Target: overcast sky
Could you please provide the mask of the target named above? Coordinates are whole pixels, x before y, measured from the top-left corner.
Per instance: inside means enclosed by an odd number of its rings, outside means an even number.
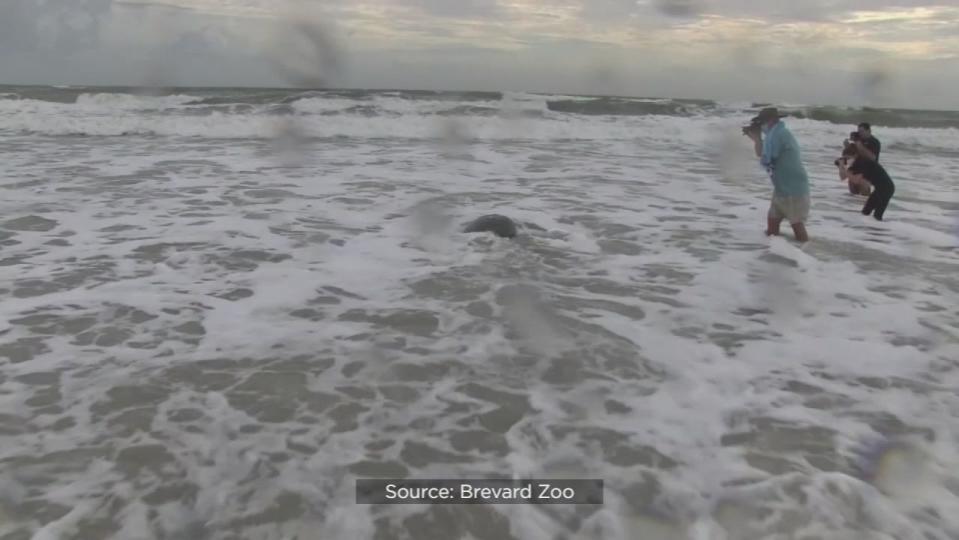
[[[323,84],[340,87],[506,90],[714,98],[727,100],[959,108],[959,4],[954,0],[935,2],[915,0],[411,0],[0,0],[0,84],[103,84],[287,86],[293,84]]]

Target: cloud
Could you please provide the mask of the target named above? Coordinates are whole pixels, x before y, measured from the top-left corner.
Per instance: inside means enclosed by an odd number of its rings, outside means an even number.
[[[271,60],[275,71],[291,86],[319,88],[327,86],[336,74],[343,69],[342,53],[334,30],[320,21],[298,20],[282,26],[283,31],[276,34],[277,39],[273,42]]]
[[[159,85],[256,84],[270,80],[270,72],[259,52],[243,46],[242,28],[251,28],[235,19],[206,14],[161,2],[132,2],[103,0],[16,0],[11,3],[0,2],[0,83],[14,84]],[[10,33],[7,25],[20,30]]]
[[[38,36],[36,24],[36,6],[26,2],[13,1],[0,3],[0,47],[7,51],[19,51],[33,49],[38,45]]]
[[[625,19],[636,16],[641,12],[640,6],[633,0],[581,0],[578,4],[578,17],[587,21],[601,21],[605,22],[616,21],[622,22]]]
[[[457,1],[443,0],[406,0],[402,5],[415,6],[422,9],[429,14],[444,17],[467,17],[471,18],[478,17],[493,17],[502,14],[503,11],[496,0],[461,0]]]
[[[959,7],[944,2],[853,0],[468,0],[0,0],[0,82],[46,81],[67,84],[99,78],[105,85],[157,77],[187,84],[281,85],[323,74],[317,81],[329,84],[396,86],[553,90],[559,92],[588,91],[729,98],[850,101],[863,99],[856,87],[864,73],[882,71],[906,88],[899,95],[917,100],[916,88],[929,85],[938,102],[959,100],[940,89],[958,83],[957,76],[927,67],[935,60],[953,66],[959,52]],[[306,11],[321,23],[323,39],[311,39],[288,19]]]
[[[13,51],[27,51],[46,50],[62,53],[97,45],[101,21],[110,11],[112,0],[50,0],[41,3],[35,0],[6,0],[0,3],[0,47]]]

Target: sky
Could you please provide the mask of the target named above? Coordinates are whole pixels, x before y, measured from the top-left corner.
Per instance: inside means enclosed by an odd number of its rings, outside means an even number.
[[[520,91],[697,98],[789,104],[827,104],[959,109],[959,14],[959,2],[912,0],[441,0],[0,0],[0,84],[146,85],[151,86],[312,86]]]

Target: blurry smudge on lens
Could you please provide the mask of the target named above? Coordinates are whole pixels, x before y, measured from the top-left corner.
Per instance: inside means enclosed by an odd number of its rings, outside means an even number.
[[[865,445],[860,451],[856,465],[862,479],[875,487],[885,495],[895,501],[911,505],[935,498],[939,489],[933,456],[930,452],[927,444],[918,440],[904,438],[900,439],[884,439]]]
[[[879,104],[891,100],[895,95],[895,90],[896,78],[894,70],[885,65],[876,65],[867,69],[859,74],[857,84],[858,92],[866,104]]]
[[[343,52],[340,43],[335,37],[334,28],[330,21],[300,10],[290,12],[276,31],[272,45],[273,66],[276,72],[294,87],[323,88],[329,86],[331,78],[341,73],[344,67],[342,60]]]
[[[469,152],[469,146],[471,139],[468,127],[465,121],[454,117],[450,117],[440,120],[438,127],[438,138],[440,155],[445,158],[450,159],[462,159],[470,157]]]
[[[407,226],[409,230],[408,234],[412,243],[424,250],[438,252],[445,251],[453,241],[455,229],[454,218],[448,206],[447,202],[440,198],[432,198],[419,202],[408,210]]]
[[[690,18],[696,16],[703,11],[703,6],[701,0],[656,0],[654,4],[657,9],[662,13],[670,17],[681,18]]]
[[[713,146],[715,150],[711,156],[718,169],[723,180],[733,184],[747,184],[751,178],[757,175],[757,165],[754,159],[749,158],[752,152],[752,142],[741,133],[737,126],[731,125],[720,131]]]
[[[273,155],[281,166],[288,167],[296,167],[305,165],[308,148],[308,140],[307,135],[300,123],[294,117],[280,119],[275,126],[274,136],[272,140]]]

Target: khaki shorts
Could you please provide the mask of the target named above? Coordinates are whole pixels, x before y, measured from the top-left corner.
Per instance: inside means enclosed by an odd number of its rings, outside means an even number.
[[[771,202],[768,214],[769,219],[778,220],[786,220],[791,224],[805,223],[808,220],[810,208],[810,199],[809,195],[795,196],[786,196],[774,195]]]

